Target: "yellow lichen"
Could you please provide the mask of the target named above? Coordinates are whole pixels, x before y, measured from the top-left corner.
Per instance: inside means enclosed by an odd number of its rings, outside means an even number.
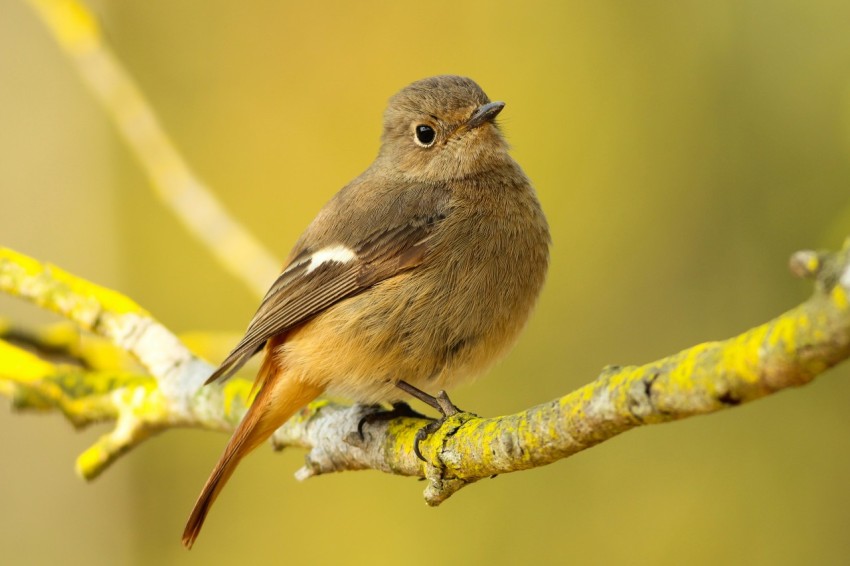
[[[676,356],[676,363],[673,368],[669,371],[669,382],[677,391],[686,392],[693,390],[695,383],[693,377],[696,369],[702,363],[704,354],[712,349],[716,348],[716,343],[708,342],[696,345],[682,352]],[[736,363],[740,362],[737,356],[732,356]],[[731,350],[737,350],[737,345]]]
[[[12,345],[7,342],[0,340],[0,378],[20,383],[38,381],[54,372],[54,365],[32,354]]]
[[[813,253],[809,255],[805,266],[808,272],[812,274],[817,273],[820,266],[820,262],[818,256]]]
[[[43,264],[25,255],[0,246],[0,289],[18,296],[24,296],[51,310],[67,316],[80,324],[87,326],[93,323],[97,316],[104,312],[115,315],[134,313],[141,316],[150,316],[131,299],[115,291],[96,285],[49,264]]]
[[[843,312],[843,311],[847,310],[850,305],[848,301],[848,296],[847,292],[844,288],[839,285],[835,285],[831,293],[831,297],[833,302],[838,310]]]
[[[55,266],[47,265],[44,270],[49,270],[52,278],[58,282],[67,285],[68,290],[77,295],[94,299],[100,306],[102,310],[112,314],[123,314],[132,313],[145,316],[150,315],[134,301],[122,294],[113,290],[94,284],[79,278]]]
[[[754,383],[758,381],[760,375],[759,368],[761,361],[761,350],[770,330],[769,325],[761,325],[739,336],[730,343],[726,343],[722,351],[722,368],[739,379],[749,383]]]
[[[793,352],[797,347],[796,337],[800,326],[798,319],[806,317],[795,313],[787,313],[775,320],[771,326],[767,339],[767,343],[770,348],[775,348],[780,345],[784,346],[783,350],[787,353]]]
[[[98,443],[87,449],[81,454],[78,457],[75,464],[75,468],[78,475],[85,479],[91,479],[96,475],[95,471],[103,469],[103,465],[108,459],[108,455],[103,449],[101,445]]]

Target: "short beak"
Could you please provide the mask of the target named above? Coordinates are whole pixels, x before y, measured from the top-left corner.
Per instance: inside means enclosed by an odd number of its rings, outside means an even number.
[[[504,107],[506,103],[499,101],[484,104],[476,109],[466,124],[466,129],[473,129],[478,127],[487,122],[491,122],[501,111]]]

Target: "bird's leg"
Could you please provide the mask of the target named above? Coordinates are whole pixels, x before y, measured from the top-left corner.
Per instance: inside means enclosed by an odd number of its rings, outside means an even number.
[[[445,417],[452,416],[463,411],[452,403],[445,391],[440,391],[436,397],[429,394],[411,385],[404,381],[400,381],[396,383],[397,387],[440,412]]]
[[[433,421],[417,431],[414,443],[414,451],[417,457],[422,461],[426,461],[419,449],[420,442],[438,430],[447,418],[463,411],[452,403],[445,391],[440,391],[436,397],[430,395],[411,385],[404,381],[398,381],[396,386],[406,392],[437,410],[442,414],[442,418]]]

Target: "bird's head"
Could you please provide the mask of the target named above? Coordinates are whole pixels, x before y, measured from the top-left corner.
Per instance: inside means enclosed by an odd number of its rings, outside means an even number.
[[[441,181],[467,177],[490,170],[509,159],[507,154],[508,146],[494,120],[504,106],[504,102],[491,102],[482,89],[473,81],[464,77],[447,75],[424,79],[410,84],[391,98],[384,116],[384,129],[380,156],[385,165],[404,176],[420,181]]]

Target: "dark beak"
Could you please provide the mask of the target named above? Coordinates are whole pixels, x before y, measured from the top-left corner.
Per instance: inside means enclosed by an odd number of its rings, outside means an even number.
[[[478,127],[487,122],[491,122],[501,111],[504,107],[506,103],[499,101],[484,104],[476,109],[466,124],[467,129],[473,129]]]

